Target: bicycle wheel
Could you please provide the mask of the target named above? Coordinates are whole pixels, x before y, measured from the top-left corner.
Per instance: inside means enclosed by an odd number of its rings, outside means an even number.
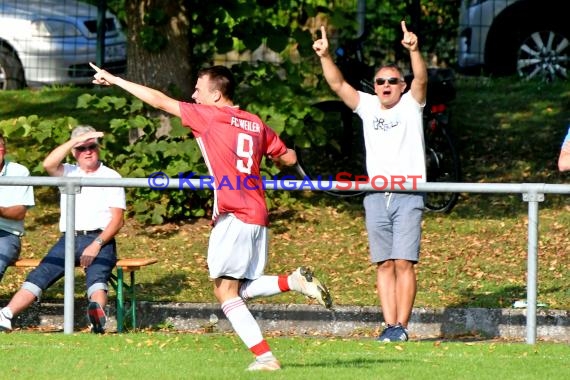
[[[454,139],[444,123],[435,116],[426,121],[425,130],[426,160],[427,178],[427,182],[457,182],[461,181],[461,170],[460,159],[454,144]],[[427,193],[425,206],[427,210],[436,212],[447,213],[454,207],[458,200],[460,194],[453,192],[434,192]]]
[[[365,155],[361,123],[359,118],[341,101],[325,101],[313,105],[323,114],[305,120],[305,128],[309,142],[306,147],[294,146],[298,159],[297,173],[303,178],[308,178],[314,181],[322,181],[324,193],[338,197],[353,197],[363,195],[364,191],[342,191],[327,187],[327,183],[338,180],[338,175],[343,173],[343,180],[353,180],[357,176],[366,176],[365,163]]]

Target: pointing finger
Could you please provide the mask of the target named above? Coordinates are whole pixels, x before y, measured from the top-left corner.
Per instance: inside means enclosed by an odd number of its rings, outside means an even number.
[[[101,72],[101,69],[97,66],[91,62],[89,62],[89,64],[97,73]]]
[[[323,40],[327,40],[327,37],[326,30],[325,26],[321,26],[321,37]]]
[[[403,32],[406,33],[408,32],[406,25],[406,24],[405,20],[402,20],[401,23],[401,27]]]

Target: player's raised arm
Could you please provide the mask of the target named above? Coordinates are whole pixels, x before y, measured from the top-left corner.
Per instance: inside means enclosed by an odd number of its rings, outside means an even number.
[[[179,101],[168,96],[160,91],[132,82],[126,80],[112,74],[90,62],[90,65],[96,72],[94,76],[93,83],[95,84],[108,86],[115,85],[130,93],[144,102],[154,107],[162,110],[176,116],[180,117]]]

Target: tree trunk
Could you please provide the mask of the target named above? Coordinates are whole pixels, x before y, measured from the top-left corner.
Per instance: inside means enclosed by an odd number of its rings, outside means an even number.
[[[190,23],[189,11],[184,5],[184,0],[125,0],[126,15],[128,28],[127,65],[127,76],[129,80],[157,89],[181,100],[190,100],[194,87],[190,60],[191,54],[190,37]]]

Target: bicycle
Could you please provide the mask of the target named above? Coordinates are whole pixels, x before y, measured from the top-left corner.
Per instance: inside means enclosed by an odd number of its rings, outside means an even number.
[[[299,160],[298,172],[304,177],[314,180],[334,180],[336,175],[342,172],[365,175],[365,152],[360,119],[341,100],[330,100],[314,104],[322,113],[323,117],[311,118],[305,121],[308,138],[311,142],[311,147],[306,149],[295,147]],[[447,104],[456,97],[453,84],[454,77],[452,69],[437,69],[429,68],[428,73],[428,87],[427,102],[423,113],[427,182],[460,182],[462,177],[460,158],[456,148],[455,139],[449,128],[449,112]],[[374,68],[368,66],[363,62],[361,40],[357,39],[347,46],[336,50],[337,64],[346,79],[355,89],[374,94],[374,88],[369,78],[372,78]],[[447,213],[455,206],[459,198],[459,194],[454,192],[432,192],[427,194],[425,206],[428,211]],[[349,191],[324,190],[327,194],[339,197],[357,197],[365,192],[356,190]],[[408,86],[411,81],[411,76],[406,76]]]

